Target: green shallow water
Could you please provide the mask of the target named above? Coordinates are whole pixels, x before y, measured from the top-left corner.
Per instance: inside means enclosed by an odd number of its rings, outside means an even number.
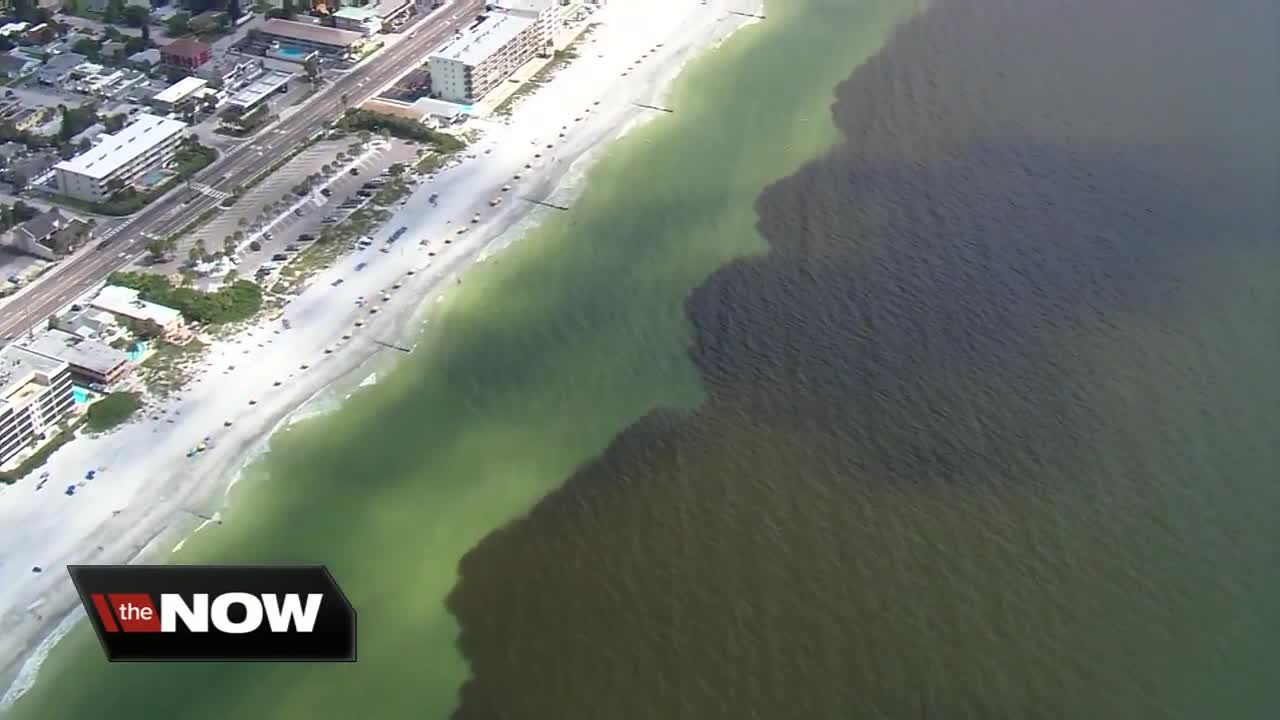
[[[684,72],[671,99],[679,114],[658,119],[609,148],[570,216],[548,215],[544,225],[493,261],[472,270],[423,330],[421,350],[375,387],[356,394],[339,412],[297,425],[273,439],[271,452],[236,490],[228,524],[195,536],[175,559],[186,562],[324,562],[334,573],[360,612],[360,662],[354,665],[106,665],[87,626],[78,628],[52,653],[36,686],[10,713],[12,720],[94,717],[167,718],[442,718],[454,710],[469,667],[457,650],[458,624],[445,605],[463,555],[492,531],[528,510],[631,423],[656,407],[692,409],[704,398],[699,376],[685,353],[693,337],[683,306],[689,291],[725,262],[765,250],[752,207],[761,191],[837,141],[829,110],[834,86],[878,49],[915,3],[892,1],[793,0],[769,3],[769,21],[745,30]]]

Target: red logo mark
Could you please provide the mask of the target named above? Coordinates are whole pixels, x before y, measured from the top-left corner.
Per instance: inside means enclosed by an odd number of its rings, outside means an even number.
[[[130,593],[116,594],[108,594],[109,604],[108,616],[112,610],[118,620],[121,631],[128,633],[132,632],[157,633],[161,631],[161,621],[157,610],[149,594],[143,593]],[[113,623],[109,622],[103,612],[101,594],[93,594],[94,602],[108,632],[114,632]]]

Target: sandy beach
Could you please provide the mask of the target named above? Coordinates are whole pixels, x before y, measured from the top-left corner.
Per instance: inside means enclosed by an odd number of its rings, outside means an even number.
[[[177,544],[202,523],[201,516],[217,516],[234,526],[234,509],[226,506],[227,491],[247,462],[265,449],[272,430],[319,406],[308,401],[333,399],[396,359],[376,341],[411,344],[434,304],[465,278],[466,267],[492,256],[548,211],[518,198],[566,200],[575,191],[595,151],[640,121],[661,114],[635,104],[661,104],[663,93],[684,63],[751,20],[731,12],[760,12],[761,0],[672,0],[657,5],[637,0],[613,0],[590,19],[598,25],[577,48],[578,58],[518,104],[508,118],[474,119],[466,127],[481,134],[462,162],[423,184],[376,236],[372,248],[346,255],[285,306],[282,319],[266,321],[212,345],[198,373],[177,396],[166,401],[159,421],[148,416],[101,437],[82,437],[56,451],[45,467],[51,479],[38,491],[38,472],[12,486],[0,487],[0,659],[0,686],[7,688],[0,711],[29,686],[53,639],[80,619],[80,609],[64,565],[83,563],[165,562]],[[61,490],[83,479],[88,468],[106,468],[71,497]],[[387,254],[379,251],[383,240],[402,225],[409,229]],[[185,452],[208,436],[212,448],[190,459]],[[488,202],[500,194],[507,199],[495,210]],[[426,199],[438,193],[435,207]],[[480,224],[468,222],[478,212]]]

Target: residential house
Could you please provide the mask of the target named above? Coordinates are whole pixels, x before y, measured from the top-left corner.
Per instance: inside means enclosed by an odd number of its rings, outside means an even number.
[[[0,244],[19,252],[44,259],[51,260],[68,253],[91,238],[91,227],[87,222],[66,216],[56,208],[43,213],[11,229],[0,238]]]
[[[103,58],[115,58],[118,56],[123,56],[126,47],[126,43],[121,41],[113,40],[102,43],[100,50],[100,56]]]
[[[14,185],[20,190],[30,182],[39,178],[50,171],[61,159],[55,152],[39,151],[11,161],[3,173],[3,178]]]
[[[0,55],[0,77],[11,79],[26,75],[34,71],[40,64],[39,62],[19,54],[12,53]]]
[[[36,80],[43,85],[56,86],[61,84],[72,75],[76,68],[86,62],[87,58],[83,55],[71,52],[51,56],[36,72]]]
[[[149,48],[131,55],[127,58],[131,64],[142,69],[149,69],[159,64],[162,60],[160,50],[155,48]]]
[[[15,103],[0,111],[0,119],[12,124],[18,131],[29,132],[46,122],[54,113],[54,109],[44,106],[26,106],[20,103]]]
[[[207,10],[192,17],[189,22],[190,27],[193,32],[200,33],[206,33],[215,31],[229,24],[229,19],[226,11],[212,10]]]

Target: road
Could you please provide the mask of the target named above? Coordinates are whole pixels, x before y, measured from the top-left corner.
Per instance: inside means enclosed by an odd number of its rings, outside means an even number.
[[[408,35],[343,76],[296,112],[259,132],[254,140],[226,150],[217,161],[197,174],[192,180],[226,192],[234,192],[258,172],[312,135],[323,129],[343,111],[342,96],[347,95],[346,105],[354,107],[369,99],[474,18],[483,6],[483,0],[456,0],[406,28]],[[92,288],[112,272],[128,266],[144,252],[149,236],[163,237],[184,227],[220,201],[203,193],[188,201],[188,194],[181,189],[164,196],[126,221],[106,249],[81,254],[64,261],[25,293],[13,299],[0,321],[0,342],[4,343],[33,329]]]

